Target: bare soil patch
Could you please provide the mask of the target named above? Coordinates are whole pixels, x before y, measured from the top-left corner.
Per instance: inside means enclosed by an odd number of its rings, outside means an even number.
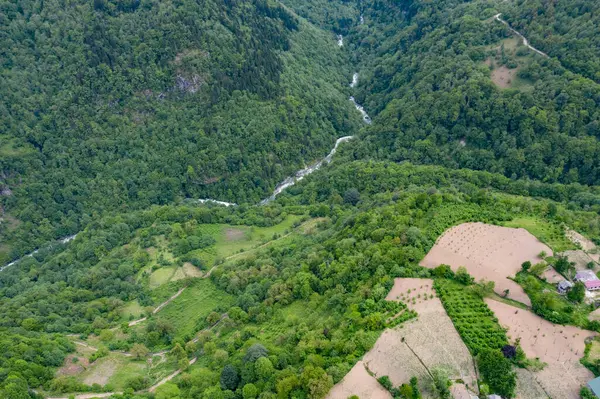
[[[549,266],[548,267],[541,275],[542,279],[543,278],[548,282],[554,284],[564,280],[565,278],[556,271],[553,267]]]
[[[432,288],[433,281],[429,279],[395,279],[395,284],[386,299],[391,300],[402,300],[413,310],[418,311],[418,318],[405,323],[395,328],[384,331],[373,347],[363,358],[363,362],[376,377],[387,375],[395,386],[408,383],[411,377],[416,376],[419,380],[421,389],[425,397],[431,396],[431,388],[430,369],[441,367],[449,371],[451,380],[462,379],[470,388],[475,386],[475,372],[471,356]],[[335,386],[333,392],[349,392],[350,378],[346,378]]]
[[[528,311],[516,308],[506,304],[486,299],[487,304],[499,320],[500,324],[508,329],[508,334],[513,341],[519,339],[523,350],[529,358],[538,358],[547,364],[543,370],[532,373],[534,378],[544,390],[554,399],[578,399],[580,387],[593,378],[593,374],[578,362],[584,353],[585,345],[584,341],[586,337],[594,335],[594,333],[571,326],[555,325]]]
[[[334,386],[332,390],[327,395],[326,399],[346,399],[353,395],[357,395],[361,399],[391,399],[392,397],[390,393],[378,383],[376,379],[368,373],[363,362],[359,361],[355,365],[344,378],[344,379]]]
[[[242,230],[229,228],[225,230],[226,241],[236,241],[243,240],[245,237],[245,232]]]
[[[579,244],[584,251],[590,251],[596,249],[596,245],[592,241],[585,237],[581,234],[573,230],[567,229],[565,234],[567,238],[576,244]]]
[[[453,398],[456,399],[471,399],[473,398],[472,394],[467,388],[464,384],[458,383],[454,383],[450,388],[451,393]]]
[[[560,254],[567,257],[570,261],[575,263],[575,268],[578,270],[587,270],[587,264],[591,262],[595,262],[593,258],[583,250],[568,250],[570,251],[565,251]]]
[[[521,287],[517,283],[507,278],[514,276],[521,268],[521,264],[526,261],[536,263],[540,260],[537,255],[543,250],[551,256],[552,250],[523,228],[513,228],[490,225],[482,223],[466,223],[453,227],[443,233],[420,264],[429,268],[434,268],[442,264],[450,265],[455,271],[463,265],[476,280],[487,280],[495,282],[495,291],[502,296],[505,290],[509,290],[508,297],[525,304],[531,306],[530,300]]]
[[[517,376],[516,399],[533,399],[548,398],[541,386],[537,381],[533,373],[527,369],[519,368],[514,368]]]
[[[493,83],[497,86],[501,88],[507,88],[511,87],[512,83],[513,82],[518,71],[518,68],[510,69],[505,66],[495,67],[491,72],[491,79]]]
[[[597,263],[600,263],[600,255],[598,247],[594,243],[594,242],[574,230],[566,229],[565,236],[574,243],[580,245],[582,249],[591,259]]]
[[[187,278],[188,277],[194,277],[192,278],[198,277],[202,277],[203,275],[202,271],[188,262],[185,262],[182,268]]]
[[[89,362],[87,358],[76,353],[77,354],[71,354],[66,357],[62,366],[56,371],[56,376],[74,376],[79,374],[86,370],[89,366]],[[78,359],[75,362],[74,359]]]

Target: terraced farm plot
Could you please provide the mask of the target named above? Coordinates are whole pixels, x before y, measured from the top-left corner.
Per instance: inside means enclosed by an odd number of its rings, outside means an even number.
[[[588,269],[588,264],[593,263],[595,268],[597,265],[595,260],[588,254],[583,250],[569,250],[561,253],[561,255],[566,256],[570,262],[574,262],[576,270],[584,270]]]
[[[548,398],[542,387],[537,381],[534,373],[526,369],[522,368],[514,367],[517,377],[516,395],[516,399],[535,399]]]
[[[593,374],[578,361],[583,357],[585,348],[584,339],[595,333],[570,326],[555,325],[528,311],[516,308],[509,305],[488,299],[486,302],[498,318],[501,324],[508,328],[508,333],[512,341],[520,339],[520,344],[528,358],[538,358],[547,364],[543,370],[533,373],[535,379],[553,399],[579,399],[579,388],[593,378]]]
[[[590,240],[578,232],[573,230],[567,229],[565,233],[566,238],[575,244],[580,245],[582,250],[587,251],[592,251],[596,249],[596,245]]]
[[[429,279],[419,279],[403,278],[395,280],[394,286],[386,298],[390,300],[401,300],[407,304],[410,309],[418,312],[418,317],[394,328],[385,330],[373,347],[363,358],[363,363],[377,377],[388,376],[395,386],[408,382],[415,375],[419,380],[424,397],[432,397],[430,372],[434,368],[440,367],[448,370],[451,379],[463,381],[474,390],[476,378],[471,356],[439,300],[433,290],[433,281]],[[354,383],[349,378],[344,378],[332,391],[347,396],[329,396],[335,399],[346,399],[349,393],[358,394],[351,389]]]
[[[357,396],[361,399],[392,399],[392,395],[372,376],[367,371],[363,362],[359,361],[344,378],[340,383],[336,384],[334,388],[329,392],[326,398],[329,399],[346,399],[353,395]]]
[[[495,289],[498,294],[502,294],[508,289],[508,297],[531,307],[531,301],[522,288],[508,277],[515,276],[520,269],[523,262],[528,261],[535,263],[539,262],[538,254],[544,250],[549,256],[552,252],[549,247],[542,243],[538,239],[522,228],[517,229],[478,223],[465,223],[451,228],[441,235],[434,246],[420,263],[423,267],[434,268],[442,264],[450,265],[454,270],[463,265],[476,280],[487,280],[495,282]]]

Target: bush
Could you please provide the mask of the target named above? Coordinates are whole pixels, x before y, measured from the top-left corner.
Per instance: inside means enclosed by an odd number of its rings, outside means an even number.
[[[512,369],[512,364],[500,351],[491,349],[484,349],[479,354],[477,358],[477,362],[479,370],[483,379],[489,386],[492,392],[496,393],[503,397],[508,398],[514,397],[516,385],[516,375]]]
[[[379,377],[377,380],[381,385],[389,391],[390,391],[393,389],[393,385],[389,377],[387,376],[381,376],[383,377]]]
[[[234,391],[237,387],[240,381],[239,375],[236,369],[233,365],[229,364],[223,368],[220,379],[221,386],[222,388]]]
[[[244,362],[254,362],[260,358],[263,357],[267,357],[268,355],[268,351],[262,344],[256,343],[258,344],[253,344],[247,351],[244,357]]]

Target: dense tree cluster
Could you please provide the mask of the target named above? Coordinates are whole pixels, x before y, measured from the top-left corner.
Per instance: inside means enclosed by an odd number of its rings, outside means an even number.
[[[496,2],[468,2],[453,0],[430,2],[397,2],[383,0],[369,3],[357,2],[366,22],[351,27],[346,45],[354,52],[360,74],[358,92],[354,95],[376,120],[364,133],[359,158],[373,156],[392,160],[496,172],[512,178],[530,178],[548,182],[598,184],[600,180],[599,160],[600,156],[599,125],[600,85],[563,67],[556,59],[538,56],[530,52],[527,64],[521,67],[518,74],[528,87],[519,89],[499,89],[490,78],[490,67],[484,63],[492,48],[501,46],[501,41],[513,35],[505,25],[493,20],[492,16],[508,7]],[[572,11],[572,1],[555,7],[566,14],[591,18],[589,1]],[[523,13],[535,13],[534,1],[522,1],[513,8]],[[592,38],[594,29],[588,30],[583,24],[577,28],[585,32],[584,38]],[[597,50],[598,46],[581,44],[582,53]],[[315,10],[329,2],[319,0],[309,1]],[[550,30],[552,24],[539,23]],[[579,19],[575,18],[569,24],[576,25]],[[529,54],[524,47],[517,52]],[[563,46],[560,51],[568,52],[568,46]],[[586,61],[596,58],[583,56]]]
[[[520,0],[513,3],[506,13],[506,17],[515,28],[524,33],[533,44],[551,56],[558,58],[563,66],[572,71],[583,75],[600,83],[600,17],[595,3],[583,0],[576,0],[555,2],[539,0]]]
[[[523,214],[568,222],[595,238],[600,234],[598,218],[574,204],[571,211],[563,205],[502,193],[518,186],[533,189],[548,189],[547,197],[566,191],[558,184],[537,186],[482,172],[469,172],[436,167],[357,162],[335,165],[307,178],[270,206],[232,207],[186,205],[160,206],[96,220],[70,244],[43,250],[0,275],[0,324],[20,336],[26,330],[39,334],[74,332],[107,336],[109,349],[135,349],[135,356],[169,347],[182,348],[172,362],[187,369],[188,356],[199,355],[202,361],[165,390],[178,389],[182,399],[233,391],[252,398],[255,392],[321,398],[370,347],[382,329],[415,316],[404,304],[384,300],[396,277],[454,278],[457,287],[472,284],[470,276],[441,267],[432,272],[417,265],[441,233],[449,227],[465,221],[499,222]],[[198,329],[216,324],[225,312],[229,316],[219,323],[216,332],[201,333],[198,344],[182,342],[173,327],[159,317],[130,332],[125,342],[103,331],[121,322],[120,309],[124,303],[135,299],[143,306],[153,304],[153,295],[138,273],[148,259],[139,253],[160,238],[182,260],[196,247],[189,242],[214,245],[198,228],[207,222],[266,226],[279,223],[288,213],[307,214],[323,218],[312,234],[291,235],[285,245],[269,245],[251,255],[223,262],[210,275],[217,288],[231,295],[233,305],[216,309]],[[493,324],[484,302],[470,291],[445,286],[439,290],[451,317],[478,309],[477,323],[456,324],[475,355],[488,347],[498,351],[506,342],[503,331]],[[57,390],[90,389],[61,378],[46,386]],[[127,385],[142,390],[149,382],[135,377]],[[45,384],[45,380],[27,384],[30,389]],[[276,335],[264,335],[260,331],[271,331],[276,326]],[[453,306],[459,303],[471,303],[468,307]],[[481,188],[498,186],[494,191]],[[462,300],[452,302],[456,294]]]
[[[74,349],[74,345],[67,338],[53,335],[41,334],[35,331],[40,327],[37,320],[28,318],[23,329],[12,331],[5,329],[0,330],[0,350],[2,354],[0,358],[0,398],[29,398],[28,391],[30,387],[36,387],[46,383],[52,379],[56,368],[62,364],[66,354]]]

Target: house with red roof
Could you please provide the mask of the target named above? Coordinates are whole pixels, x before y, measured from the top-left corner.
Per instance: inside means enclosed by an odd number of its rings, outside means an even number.
[[[600,290],[600,280],[589,280],[584,282],[585,288],[589,291],[591,291]]]

